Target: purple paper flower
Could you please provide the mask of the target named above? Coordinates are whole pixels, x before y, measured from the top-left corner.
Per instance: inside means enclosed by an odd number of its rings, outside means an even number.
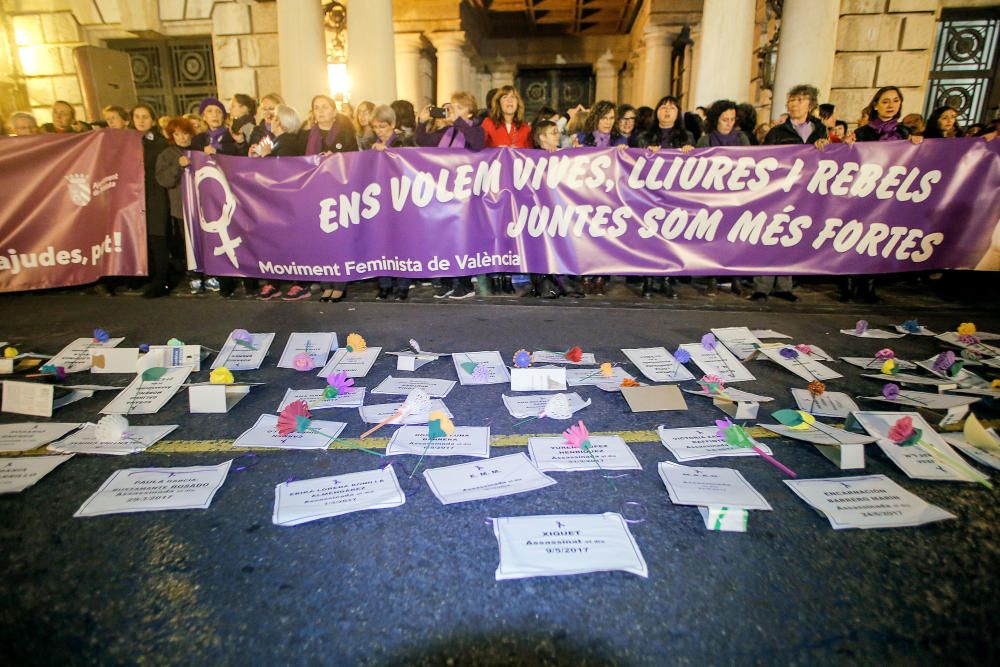
[[[110,336],[108,332],[101,328],[95,328],[93,332],[93,341],[100,343],[105,343],[109,340]]]
[[[790,360],[795,359],[800,355],[794,348],[789,347],[785,347],[780,350],[779,354],[783,357]]]
[[[710,332],[703,336],[701,340],[701,344],[704,349],[708,351],[712,351],[715,349],[717,342],[715,335]]]
[[[889,400],[896,400],[900,393],[900,387],[893,383],[888,383],[883,387],[882,392],[883,397]]]
[[[674,352],[674,356],[678,363],[683,364],[688,362],[691,360],[691,356],[689,352],[683,348],[679,348]]]
[[[858,320],[855,326],[855,331],[854,329],[856,335],[862,335],[868,330],[869,324],[867,320],[861,319],[863,320]]]
[[[970,334],[960,334],[957,339],[964,344],[968,345],[972,345],[979,344],[980,340],[977,336]]]
[[[954,364],[956,360],[954,352],[948,350],[939,354],[933,363],[932,367],[935,372],[942,374],[946,373],[950,367]]]

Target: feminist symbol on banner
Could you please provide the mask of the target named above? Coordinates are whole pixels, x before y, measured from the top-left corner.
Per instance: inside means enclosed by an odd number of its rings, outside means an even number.
[[[236,205],[236,201],[228,182],[223,173],[216,165],[210,163],[198,169],[194,179],[194,188],[198,203],[198,211],[199,223],[202,230],[209,233],[218,235],[220,245],[214,248],[213,252],[216,257],[225,253],[234,268],[239,268],[239,263],[234,250],[242,244],[242,237],[229,238],[228,230]],[[201,204],[200,191],[200,184],[206,180],[215,180],[222,188],[225,195],[225,200],[218,218],[212,221],[207,221]]]

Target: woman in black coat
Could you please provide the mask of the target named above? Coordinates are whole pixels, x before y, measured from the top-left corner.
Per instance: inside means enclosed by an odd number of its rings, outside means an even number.
[[[159,128],[155,112],[147,105],[141,104],[132,109],[132,122],[134,129],[142,134],[142,139],[145,192],[148,269],[149,282],[142,295],[148,299],[163,296],[168,293],[169,263],[168,227],[169,223],[169,199],[167,190],[160,185],[156,178],[157,158],[167,146],[166,140]]]

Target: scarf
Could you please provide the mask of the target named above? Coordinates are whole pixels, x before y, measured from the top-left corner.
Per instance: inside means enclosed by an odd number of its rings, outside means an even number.
[[[452,126],[444,131],[438,144],[438,148],[465,148],[466,144],[466,140],[464,134],[453,124]]]
[[[228,132],[227,128],[221,126],[214,129],[209,128],[206,132],[209,139],[209,145],[218,150],[221,148],[221,140]]]
[[[610,133],[606,133],[595,130],[592,133],[594,141],[594,146],[600,148],[606,148],[610,146],[611,137]]]
[[[899,122],[895,119],[891,119],[887,121],[883,121],[876,116],[876,117],[869,120],[869,126],[877,132],[878,136],[878,141],[885,141],[898,140],[904,138],[899,131]]]
[[[672,126],[667,128],[659,128],[660,136],[660,147],[666,147],[670,146],[673,130]]]
[[[329,130],[325,132],[325,137],[323,132],[318,125],[314,125],[309,131],[305,155],[313,155],[324,151],[324,146],[333,146],[340,129],[336,120]]]
[[[737,146],[741,145],[739,139],[739,131],[734,129],[727,134],[722,134],[715,130],[710,133],[710,138],[709,142],[710,146]]]

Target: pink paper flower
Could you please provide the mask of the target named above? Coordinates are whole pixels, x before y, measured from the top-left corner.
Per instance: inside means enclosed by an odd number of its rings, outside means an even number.
[[[304,353],[298,353],[293,359],[293,366],[295,370],[304,372],[315,368],[315,362],[311,355]]]
[[[890,429],[888,433],[890,440],[898,444],[903,444],[912,437],[915,433],[911,417],[906,416],[898,419]]]
[[[578,346],[572,346],[563,356],[568,360],[575,363],[579,362],[582,358],[583,350]]]
[[[589,449],[590,444],[589,439],[589,432],[582,420],[575,425],[571,426],[563,432],[566,444],[576,448],[585,450]]]
[[[287,405],[280,413],[277,422],[277,429],[280,436],[285,437],[294,432],[301,433],[307,430],[311,422],[311,414],[308,409],[308,404],[303,400],[298,400]]]
[[[806,355],[812,355],[812,349],[810,345],[804,344],[799,344],[794,347],[799,351],[799,352]]]
[[[875,358],[881,360],[893,359],[895,356],[894,352],[890,348],[885,348],[880,350],[875,353]]]

